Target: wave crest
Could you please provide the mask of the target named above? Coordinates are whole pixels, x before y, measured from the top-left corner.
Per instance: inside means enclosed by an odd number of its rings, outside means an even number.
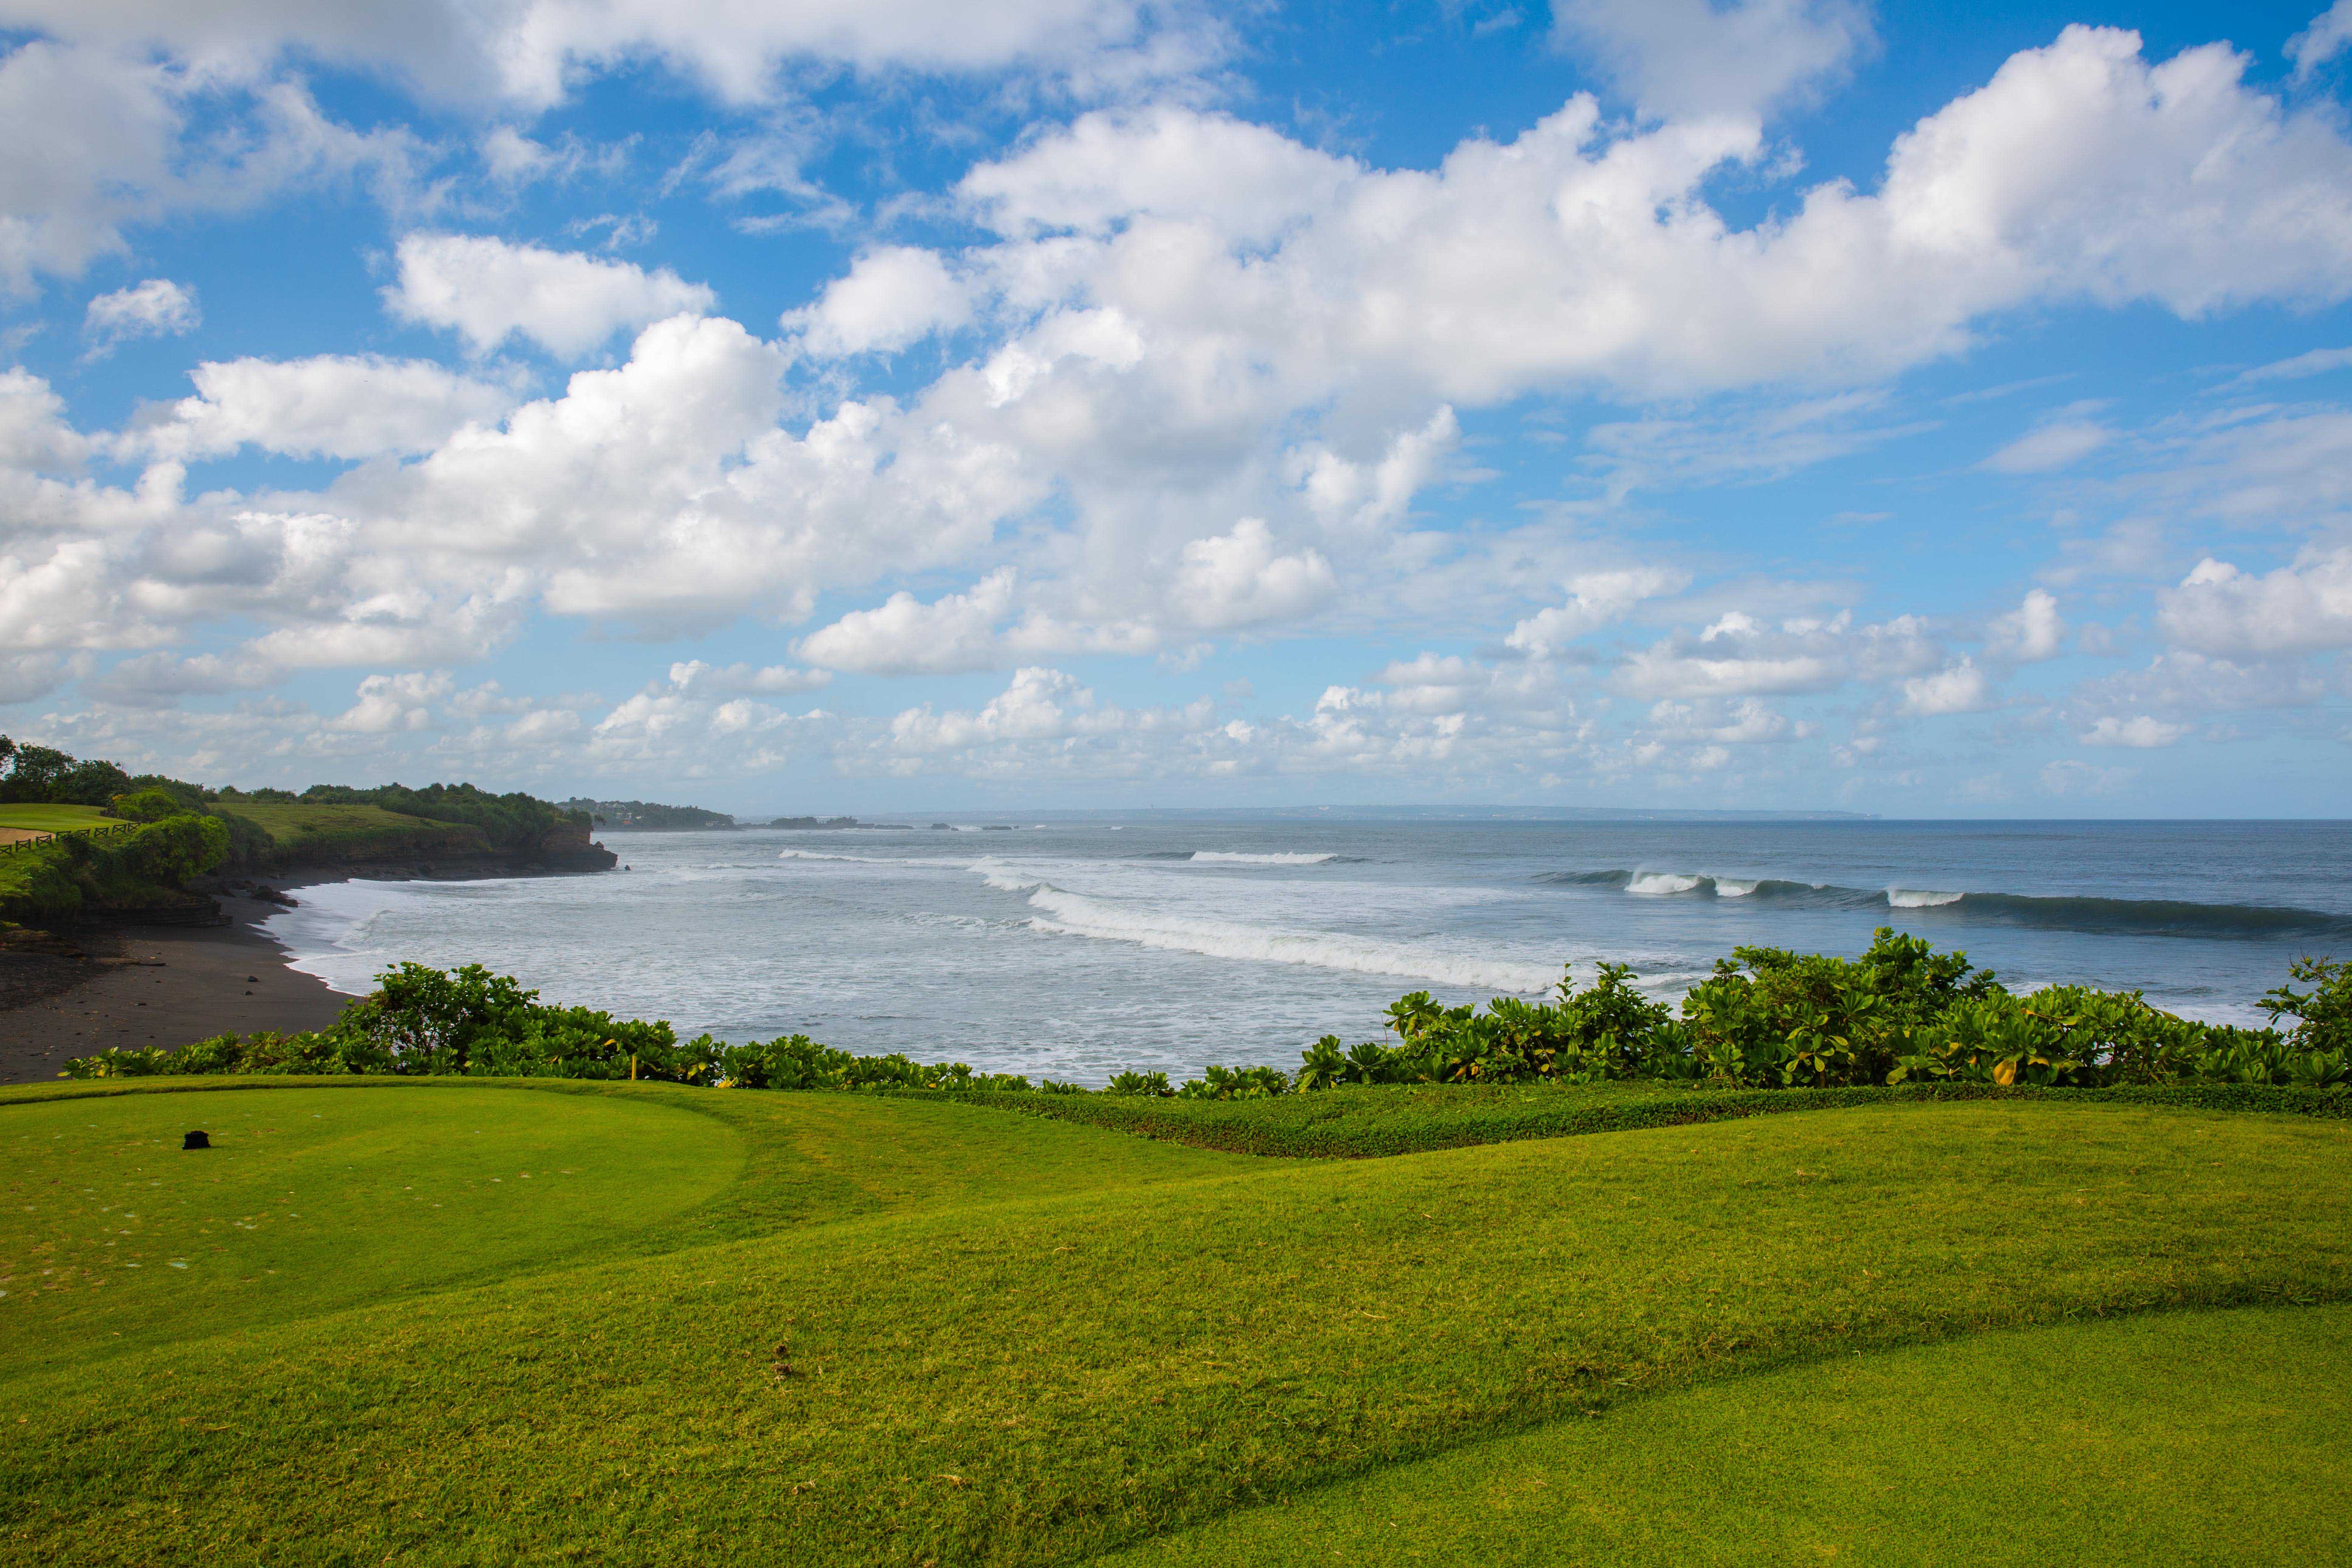
[[[1341,858],[1334,853],[1193,851],[1187,858],[1193,863],[1261,864],[1267,865],[1307,865],[1319,864]]]
[[[1036,930],[1226,959],[1288,963],[1360,973],[1387,975],[1445,985],[1534,994],[1549,991],[1559,976],[1551,967],[1454,954],[1431,948],[1326,932],[1293,931],[1202,919],[1190,919],[1077,895],[1046,883],[1031,883],[1030,904],[1037,912],[1029,922]]]
[[[1876,890],[1774,879],[1730,879],[1702,874],[1601,869],[1539,873],[1532,880],[1556,885],[1616,889],[1631,895],[1654,898],[1682,895],[1788,903],[1816,908],[1901,911],[1909,916],[2091,932],[2260,939],[2301,936],[2313,940],[2352,941],[2352,917],[2301,908],[2074,895],[2029,895],[1890,887]]]

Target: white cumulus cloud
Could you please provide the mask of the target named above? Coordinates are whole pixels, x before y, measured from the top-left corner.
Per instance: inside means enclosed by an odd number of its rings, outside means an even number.
[[[1965,658],[1941,670],[1906,680],[1902,685],[1904,711],[1917,715],[1929,716],[1979,711],[1990,705],[1990,689],[1982,669]]]
[[[2210,654],[2265,656],[2352,647],[2352,547],[2311,550],[2294,564],[2256,575],[2209,556],[2174,588],[2158,593],[2159,627],[2176,643]]]
[[[1992,619],[1988,625],[1985,649],[1987,656],[2014,663],[2036,662],[2056,656],[2067,628],[2054,595],[2043,589],[2030,590],[2018,608]]]
[[[667,268],[649,271],[634,264],[488,237],[442,233],[415,233],[403,237],[397,248],[398,277],[383,292],[387,307],[400,319],[462,334],[474,353],[486,354],[517,335],[528,338],[558,358],[576,359],[601,346],[616,332],[682,313],[705,313],[714,307],[717,295],[705,285],[688,282]]]
[[[880,607],[851,613],[802,639],[795,651],[805,660],[832,668],[878,674],[940,673],[988,668],[999,659],[996,627],[1013,606],[1014,574],[1005,568],[990,574],[966,593],[944,595],[929,605],[904,592],[893,594]]]
[[[1549,657],[1580,637],[1622,617],[1643,600],[1677,590],[1688,583],[1687,574],[1657,568],[1631,568],[1583,574],[1569,581],[1567,603],[1519,621],[1505,639],[1508,647],[1535,658]]]
[[[452,373],[430,362],[389,360],[377,356],[322,355],[291,362],[250,358],[201,363],[190,374],[196,395],[145,411],[121,445],[162,458],[217,457],[248,445],[277,454],[350,459],[431,450],[469,423],[495,423],[517,400],[504,388]]]
[[[1284,553],[1263,520],[1244,517],[1226,534],[1194,541],[1183,547],[1181,563],[1171,593],[1171,605],[1185,621],[1206,629],[1234,628],[1301,616],[1317,608],[1337,590],[1337,581],[1329,562],[1312,547]]]
[[[784,314],[781,325],[798,333],[806,352],[827,358],[902,349],[936,331],[953,331],[971,319],[970,286],[954,276],[940,258],[928,250],[895,246],[861,254],[847,274],[828,283],[814,305]]]
[[[2078,737],[2086,745],[2137,749],[2156,749],[2172,745],[2190,732],[2191,726],[2143,714],[2126,717],[2103,716]]]
[[[149,279],[136,285],[95,297],[88,303],[83,331],[100,352],[126,340],[147,336],[182,335],[201,324],[201,313],[194,289],[166,279]]]
[[[1559,43],[1595,58],[1646,114],[1656,117],[1756,113],[1836,72],[1873,40],[1868,7],[1855,0],[1555,0],[1554,12]]]

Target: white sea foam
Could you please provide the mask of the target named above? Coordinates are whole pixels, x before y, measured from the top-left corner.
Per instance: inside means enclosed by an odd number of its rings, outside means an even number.
[[[1693,891],[1699,888],[1707,879],[1700,876],[1665,873],[1638,873],[1631,879],[1624,889],[1627,893],[1645,897],[1669,896]]]
[[[1188,858],[1194,863],[1221,863],[1281,865],[1286,866],[1320,864],[1337,858],[1333,853],[1277,852],[1255,853],[1240,852],[1196,851]]]
[[[1718,898],[1738,898],[1752,895],[1760,884],[1756,880],[1744,880],[1717,878],[1715,881],[1715,891]]]
[[[262,922],[261,929],[288,952],[288,968],[314,976],[344,994],[362,995],[373,989],[373,976],[382,967],[404,955],[380,951],[371,935],[381,916],[423,896],[404,884],[373,879],[317,884],[299,889],[297,906],[274,914]]]
[[[1965,897],[1965,893],[1930,890],[1915,890],[1890,888],[1886,893],[1887,901],[1893,909],[1923,909],[1942,907],[1956,903]]]
[[[1025,874],[994,858],[984,858],[969,865],[967,868],[981,875],[986,885],[1000,890],[1016,892],[1040,886],[1045,879],[1038,874]]]
[[[1391,942],[1329,932],[1288,930],[1180,916],[1166,911],[1097,900],[1034,880],[1012,886],[1032,888],[1029,904],[1039,912],[1030,922],[1037,930],[1227,959],[1288,963],[1350,973],[1397,976],[1441,984],[1530,994],[1549,991],[1558,976],[1553,967],[1471,957],[1416,944]],[[992,875],[991,886],[1007,886]]]

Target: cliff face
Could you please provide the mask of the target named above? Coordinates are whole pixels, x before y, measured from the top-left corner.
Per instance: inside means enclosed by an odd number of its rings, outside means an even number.
[[[552,869],[581,870],[610,869],[617,864],[617,855],[592,840],[590,821],[584,813],[566,813],[541,840],[538,858]]]

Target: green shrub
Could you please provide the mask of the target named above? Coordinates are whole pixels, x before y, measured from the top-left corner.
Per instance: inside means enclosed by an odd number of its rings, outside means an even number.
[[[179,814],[142,826],[137,832],[96,845],[79,836],[67,842],[86,858],[101,888],[128,894],[143,889],[176,889],[191,879],[219,867],[228,849],[228,831],[215,818]]]
[[[543,848],[570,830],[584,844],[589,823],[588,814],[568,810],[519,792],[495,795],[467,784],[413,788],[397,784],[364,788],[321,784],[310,787],[298,799],[305,805],[370,805],[409,816],[468,825],[479,830],[493,848],[503,852],[526,852]],[[253,800],[284,792],[256,792]]]
[[[2290,965],[2290,980],[2309,983],[2315,989],[2300,993],[2284,984],[2266,994],[2261,1003],[2270,1013],[2274,1026],[2283,1015],[2299,1019],[2289,1037],[2298,1051],[2341,1054],[2352,1050],[2352,963],[2307,956]]]
[[[2199,1024],[2149,1006],[2141,994],[2063,985],[2019,996],[1955,954],[1882,928],[1864,954],[1852,960],[1743,946],[1683,998],[1682,1016],[1635,991],[1628,967],[1603,963],[1593,985],[1578,993],[1565,974],[1551,1003],[1496,997],[1484,1013],[1410,993],[1388,1010],[1395,1046],[1324,1037],[1307,1048],[1295,1079],[1271,1067],[1207,1066],[1202,1077],[1171,1088],[1164,1073],[1119,1072],[1103,1094],[1127,1100],[1240,1101],[1370,1085],[1568,1086],[1628,1081],[1717,1089],[1832,1090],[1894,1086],[1924,1091],[2226,1085],[2323,1090],[2352,1084],[2352,1047],[2342,1043],[2352,1005],[2352,967],[2324,958],[2297,961],[2290,975],[2314,989],[2278,988],[2263,998],[2274,1016],[2299,1019],[2293,1032]],[[966,1063],[919,1063],[900,1053],[861,1058],[795,1034],[735,1046],[705,1035],[679,1046],[668,1024],[618,1020],[601,1011],[548,1006],[515,981],[474,964],[446,973],[404,963],[382,973],[377,992],[349,1005],[332,1027],[313,1035],[218,1037],[177,1052],[108,1051],[68,1064],[68,1077],[171,1072],[325,1072],[631,1078],[753,1089],[1087,1094],[1077,1084],[973,1071]],[[149,871],[181,870],[217,849],[218,822],[183,815],[142,829],[118,855]]]
[[[0,871],[0,918],[25,923],[54,923],[104,910],[130,908],[163,901],[175,896],[190,879],[218,868],[226,853],[229,834],[217,819],[180,814],[137,827],[135,831],[98,836],[70,833],[11,853]]]
[[[126,820],[143,823],[159,821],[175,816],[191,814],[190,809],[172,792],[157,787],[115,795],[108,807],[114,815]]]
[[[1108,1094],[1166,1097],[1176,1091],[1171,1087],[1164,1072],[1141,1073],[1123,1070],[1110,1079],[1104,1091]]]

